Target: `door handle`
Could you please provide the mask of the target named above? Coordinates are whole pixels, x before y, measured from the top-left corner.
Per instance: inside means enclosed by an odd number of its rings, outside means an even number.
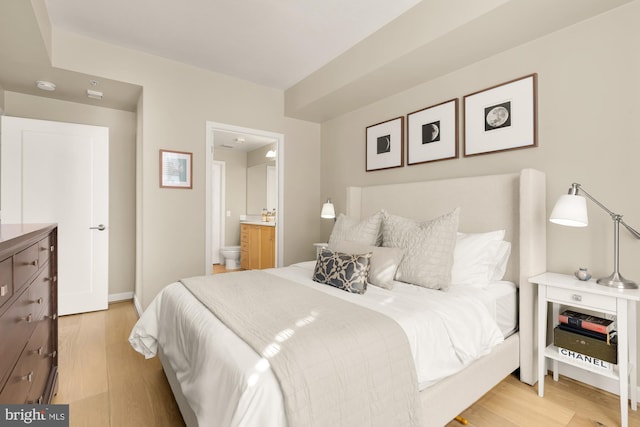
[[[97,229],[99,231],[104,231],[106,228],[106,226],[102,224],[97,225],[99,226],[89,227],[89,229]]]

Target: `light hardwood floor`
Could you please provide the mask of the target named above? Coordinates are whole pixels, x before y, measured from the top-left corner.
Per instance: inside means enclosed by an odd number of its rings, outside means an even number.
[[[132,302],[123,302],[110,305],[107,311],[60,317],[59,322],[59,342],[60,378],[58,392],[53,403],[70,403],[70,427],[180,426],[184,425],[157,357],[146,360],[129,346],[127,338],[137,316]],[[537,396],[537,388],[521,383],[511,375],[461,414],[469,421],[468,426],[487,427],[545,427],[549,426],[586,427],[611,427],[620,425],[619,403],[617,396],[590,387],[563,377],[556,383],[547,376],[544,399]],[[640,414],[631,410],[629,426],[640,426]],[[462,427],[458,422],[452,421],[446,427]]]

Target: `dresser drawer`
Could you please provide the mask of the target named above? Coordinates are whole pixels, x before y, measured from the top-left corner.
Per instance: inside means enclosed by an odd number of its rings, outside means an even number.
[[[31,304],[31,312],[33,315],[33,320],[37,321],[51,314],[51,307],[52,309],[51,298],[52,293],[51,288],[51,279],[49,273],[49,268],[44,268],[30,286],[27,292],[29,296],[28,299]]]
[[[37,309],[31,301],[29,292],[27,289],[0,318],[0,337],[2,337],[2,345],[0,345],[0,384],[2,384],[24,348],[34,329],[36,324],[37,314],[34,309]]]
[[[41,240],[38,244],[38,262],[39,266],[44,266],[49,259],[54,250],[53,240],[52,235],[48,235],[47,237]]]
[[[616,298],[612,296],[600,295],[583,292],[578,291],[552,287],[547,287],[547,299],[563,304],[588,308],[600,311],[604,311],[615,312],[617,307],[616,302]]]
[[[48,374],[47,363],[50,351],[49,337],[51,325],[49,321],[40,321],[36,327],[33,335],[20,355],[19,359],[9,377],[4,388],[0,394],[0,401],[4,404],[21,404],[26,403],[30,400],[38,401],[38,395],[42,395]],[[29,399],[30,395],[36,395],[35,399]],[[30,393],[33,386],[35,393]]]
[[[10,299],[13,294],[12,278],[12,258],[10,257],[0,262],[0,307],[2,307],[6,301]]]
[[[14,277],[14,294],[27,283],[31,277],[37,272],[39,263],[38,244],[34,244],[13,256]]]

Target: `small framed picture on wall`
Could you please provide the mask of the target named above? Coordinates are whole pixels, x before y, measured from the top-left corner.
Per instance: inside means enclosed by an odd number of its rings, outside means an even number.
[[[370,171],[400,167],[404,166],[403,134],[404,136],[404,117],[398,117],[366,128],[366,171]]]
[[[160,188],[173,188],[192,189],[192,153],[166,150],[160,150]]]
[[[537,147],[537,74],[534,73],[469,95],[464,97],[464,157],[515,149]]]
[[[458,98],[416,111],[407,115],[407,145],[408,165],[412,165],[454,158],[458,157]]]

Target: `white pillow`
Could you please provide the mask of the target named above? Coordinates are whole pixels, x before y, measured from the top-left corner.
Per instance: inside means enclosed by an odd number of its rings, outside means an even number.
[[[335,251],[338,243],[344,241],[352,241],[373,246],[378,246],[381,241],[381,234],[382,212],[377,212],[371,216],[362,220],[357,219],[340,214],[334,226],[329,239],[328,248]]]
[[[505,248],[510,251],[510,244],[503,241],[505,234],[504,229],[485,233],[457,233],[453,265],[451,273],[451,286],[464,285],[476,287],[484,287],[498,275],[503,276],[506,268]],[[506,256],[508,260],[508,251]]]
[[[498,249],[496,253],[495,261],[496,265],[490,278],[490,281],[499,281],[503,279],[506,272],[508,262],[511,250],[511,243],[506,241],[501,241],[498,246]]]
[[[352,254],[359,253],[371,253],[370,266],[368,281],[371,284],[387,289],[392,289],[394,285],[394,278],[399,265],[403,257],[405,250],[400,248],[390,248],[365,245],[357,242],[349,241],[341,241],[336,246],[336,251]]]
[[[455,210],[430,221],[419,221],[388,214],[384,215],[382,231],[383,235],[383,247],[405,248],[406,252],[399,266],[395,279],[401,281],[428,288],[446,290],[450,284],[453,259],[459,216],[459,207]]]

